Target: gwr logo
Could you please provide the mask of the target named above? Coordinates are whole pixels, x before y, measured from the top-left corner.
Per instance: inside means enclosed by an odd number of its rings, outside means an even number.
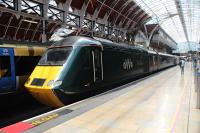
[[[3,49],[4,54],[5,53],[8,53],[8,49]]]
[[[133,63],[131,59],[129,57],[127,60],[126,58],[124,62],[123,63],[123,69],[125,70],[129,70],[133,68]]]
[[[8,51],[9,53],[8,49],[3,49],[3,55],[9,55],[9,54]]]

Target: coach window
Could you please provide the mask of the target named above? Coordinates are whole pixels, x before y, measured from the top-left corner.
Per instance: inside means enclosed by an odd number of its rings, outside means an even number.
[[[0,56],[0,78],[5,77],[10,77],[11,75],[11,71],[10,60],[10,56]]]

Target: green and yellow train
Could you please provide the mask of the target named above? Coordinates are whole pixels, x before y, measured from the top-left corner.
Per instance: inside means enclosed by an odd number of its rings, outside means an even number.
[[[87,37],[75,36],[70,36],[56,43],[49,48],[43,56],[27,81],[25,86],[30,93],[37,99],[41,102],[48,105],[56,107],[61,107],[68,103],[68,102],[73,96],[80,95],[84,95],[110,85],[129,80],[139,76],[147,74],[162,69],[175,65],[175,61],[176,59],[173,55],[157,53],[155,52],[140,48],[123,44],[119,44],[108,41],[95,39]]]

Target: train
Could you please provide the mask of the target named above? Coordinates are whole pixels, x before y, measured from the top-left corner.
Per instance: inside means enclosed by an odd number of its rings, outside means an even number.
[[[42,57],[38,64],[25,84],[25,88],[39,101],[44,104],[55,107],[61,107],[66,105],[71,97],[78,95],[84,95],[91,92],[113,84],[118,84],[118,83],[133,79],[137,77],[151,73],[171,66],[176,65],[176,60],[175,56],[167,54],[159,53],[142,48],[132,46],[124,44],[115,43],[110,41],[88,37],[78,36],[69,36],[60,41],[57,42],[48,48],[48,49]]]
[[[24,87],[25,82],[28,78],[35,67],[39,61],[41,57],[46,49],[46,47],[32,46],[20,46],[9,44],[2,44],[0,47],[0,96],[2,96],[8,94],[12,94],[21,91],[25,90]]]

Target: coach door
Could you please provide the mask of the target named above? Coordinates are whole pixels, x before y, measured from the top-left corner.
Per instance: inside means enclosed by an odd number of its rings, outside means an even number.
[[[93,70],[94,78],[94,82],[101,82],[103,79],[103,68],[102,55],[102,51],[99,49],[95,49],[92,51],[93,65]]]
[[[14,63],[14,54],[13,49],[9,48],[0,48],[0,94],[12,92],[17,90],[14,89],[16,88],[15,85],[15,80]]]

